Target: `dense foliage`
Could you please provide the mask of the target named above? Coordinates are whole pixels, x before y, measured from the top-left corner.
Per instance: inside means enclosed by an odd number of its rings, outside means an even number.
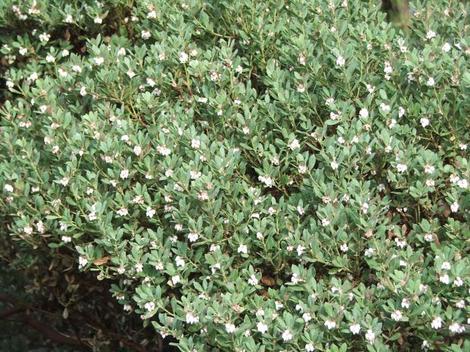
[[[376,351],[417,350],[468,351],[469,288],[468,165],[467,150],[470,79],[467,4],[457,1],[411,2],[410,28],[401,30],[388,23],[377,1],[287,1],[117,0],[111,1],[7,0],[0,5],[0,20],[5,87],[0,126],[0,184],[1,254],[13,269],[29,272],[37,290],[49,290],[40,280],[51,269],[66,293],[60,301],[71,316],[83,293],[68,279],[93,272],[98,287],[105,279],[122,310],[108,311],[124,326],[136,314],[154,329],[155,340],[172,335],[180,351]]]

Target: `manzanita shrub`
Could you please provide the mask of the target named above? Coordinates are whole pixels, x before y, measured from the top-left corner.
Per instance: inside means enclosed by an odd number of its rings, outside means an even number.
[[[5,0],[0,7],[2,50],[6,81],[1,117],[0,167],[2,235],[15,245],[15,263],[55,260],[58,255],[73,258],[73,270],[94,272],[97,279],[112,282],[112,293],[123,306],[114,316],[137,314],[161,336],[173,336],[180,351],[414,351],[419,350],[468,351],[469,308],[468,145],[470,74],[469,69],[468,4],[457,0],[411,1],[409,29],[398,29],[387,22],[378,1],[308,0],[287,1],[117,0],[111,1]]]

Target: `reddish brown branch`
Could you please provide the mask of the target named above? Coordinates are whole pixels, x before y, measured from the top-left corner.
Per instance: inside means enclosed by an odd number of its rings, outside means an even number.
[[[55,343],[62,344],[72,345],[77,346],[84,348],[89,346],[76,339],[67,335],[61,333],[57,331],[51,327],[35,319],[29,314],[22,314],[16,320],[21,322],[29,326],[39,332],[50,340]]]
[[[6,309],[0,312],[0,320],[5,319],[6,319],[11,316],[24,311],[26,309],[18,307],[14,307],[12,308]]]
[[[0,294],[0,301],[9,303],[12,307],[0,312],[0,319],[20,322],[34,329],[50,340],[55,343],[62,344],[72,345],[84,348],[89,347],[81,341],[57,331],[43,322],[36,319],[28,312],[22,313],[29,308],[27,305],[23,304],[10,295],[4,294]]]

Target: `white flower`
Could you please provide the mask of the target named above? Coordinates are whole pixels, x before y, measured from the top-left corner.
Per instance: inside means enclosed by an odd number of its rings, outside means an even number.
[[[384,64],[384,73],[388,75],[392,73],[393,71],[393,69],[390,63],[391,62],[386,61]]]
[[[349,249],[348,245],[345,243],[340,246],[340,250],[344,253],[346,253]]]
[[[72,67],[72,71],[76,72],[77,73],[81,73],[82,71],[82,70],[81,66],[77,65],[73,65]]]
[[[252,274],[249,279],[248,282],[249,284],[253,286],[257,285],[259,281],[254,274]]]
[[[336,160],[333,160],[330,164],[330,165],[333,170],[337,170],[339,166],[339,165]]]
[[[72,23],[74,22],[72,21],[74,21],[72,16],[69,14],[65,17],[64,22],[69,24]]]
[[[149,78],[146,78],[146,82],[150,87],[154,87],[156,84],[156,83],[153,79]]]
[[[331,320],[326,320],[324,324],[325,328],[326,326],[328,330],[334,329],[336,326],[336,322]]]
[[[293,273],[291,279],[291,283],[296,284],[297,284],[304,281],[297,273]],[[289,248],[288,249],[289,251]]]
[[[333,105],[335,101],[334,98],[330,97],[326,99],[325,102],[326,105],[329,106]]]
[[[33,233],[33,229],[32,227],[28,225],[29,226],[25,226],[23,229],[23,232],[26,234],[31,235]]]
[[[190,242],[194,242],[198,240],[199,236],[199,234],[195,232],[192,232],[188,234],[188,238]]]
[[[5,191],[10,193],[14,191],[14,190],[13,186],[9,184],[5,184],[4,189]]]
[[[121,265],[117,270],[118,274],[122,274],[121,275],[125,273],[126,270],[124,266]]]
[[[432,242],[434,239],[434,234],[432,233],[428,233],[424,235],[424,239],[428,242]]]
[[[366,334],[365,336],[366,340],[370,343],[373,343],[375,339],[375,333],[370,329],[368,329]]]
[[[427,174],[431,174],[435,171],[435,167],[431,165],[427,164],[426,164],[424,168],[424,172]]]
[[[442,47],[442,51],[445,53],[449,52],[451,50],[451,46],[450,44],[446,42]]]
[[[297,253],[298,256],[302,256],[303,252],[304,254],[305,248],[305,247],[301,245],[298,245],[296,249]]]
[[[274,183],[273,179],[271,177],[267,176],[258,176],[258,180],[266,185],[268,188],[273,187]]]
[[[55,62],[55,57],[50,54],[49,53],[46,57],[46,61],[49,63],[51,63]]]
[[[52,149],[52,153],[55,154],[59,153],[60,149],[61,148],[57,145],[54,145]]]
[[[362,209],[363,214],[367,214],[369,207],[368,203],[364,202],[361,206],[361,211]]]
[[[339,119],[338,118],[342,115],[341,114],[340,112],[336,113],[334,112],[330,112],[330,119],[335,120],[335,121]]]
[[[88,215],[88,217],[87,215],[89,221],[92,221],[97,219],[97,216],[95,211],[91,211]]]
[[[340,55],[339,55],[336,60],[336,65],[341,67],[342,66],[346,65],[345,64],[345,59]]]
[[[48,42],[50,39],[50,35],[46,33],[43,33],[39,35],[39,38],[41,42]]]
[[[213,274],[218,270],[220,270],[221,266],[221,264],[220,263],[216,263],[211,266],[211,270]]]
[[[257,325],[257,329],[259,332],[263,334],[267,332],[268,331],[268,327],[265,323],[261,322],[258,322]]]
[[[370,94],[374,93],[375,87],[372,85],[367,83],[366,86],[366,88],[369,93]]]
[[[70,243],[72,240],[73,239],[69,236],[63,235],[61,238],[61,240],[65,243]]]
[[[300,83],[297,87],[297,92],[301,93],[305,92],[305,85],[301,84]]]
[[[429,77],[426,83],[427,86],[431,87],[435,85],[435,82],[433,78],[431,77]]]
[[[453,202],[450,207],[452,212],[454,212],[454,213],[458,211],[459,209],[459,204],[457,202]]]
[[[127,208],[122,208],[118,210],[117,213],[120,216],[125,216],[129,214],[129,210],[128,212]]]
[[[189,57],[187,53],[183,52],[180,52],[179,57],[179,59],[180,63],[184,63],[183,64],[187,62]]]
[[[452,323],[449,327],[449,330],[453,333],[463,333],[465,331],[465,327],[461,325],[460,324],[455,322],[456,323]]]
[[[62,77],[66,77],[68,76],[68,72],[63,70],[64,69],[59,68],[58,71],[59,75]]]
[[[398,163],[396,166],[398,172],[401,173],[405,172],[407,169],[407,165],[405,164]]]
[[[460,179],[457,183],[457,185],[461,188],[465,189],[468,188],[468,181],[465,179]]]
[[[80,90],[80,95],[82,96],[86,96],[87,94],[86,87],[84,86],[82,86]]]
[[[68,177],[64,177],[58,181],[60,184],[64,186],[64,187],[68,185],[70,179]]]
[[[427,128],[425,127],[429,126],[430,122],[428,118],[421,118],[420,121],[421,126],[424,128]]]
[[[191,142],[191,147],[194,149],[198,149],[200,148],[200,144],[201,144],[199,139],[192,139]]]
[[[410,303],[409,299],[405,298],[403,298],[401,303],[401,307],[407,309],[410,307]]]
[[[305,313],[302,315],[302,319],[307,323],[311,320],[312,320],[312,317],[310,313]]]
[[[426,33],[426,39],[430,40],[436,37],[436,33],[434,31],[430,30]]]
[[[283,341],[287,342],[288,341],[292,340],[293,336],[291,332],[287,329],[282,333],[282,337]]]
[[[158,145],[156,149],[159,154],[163,156],[167,156],[171,154],[171,150],[164,145],[162,146]]]
[[[146,216],[150,218],[151,218],[155,215],[156,211],[157,210],[150,208],[152,207],[147,207],[146,212]]]
[[[444,275],[440,275],[439,280],[441,283],[446,284],[446,285],[450,283],[450,279],[448,275],[449,274],[442,274]]]
[[[148,31],[142,31],[141,34],[141,38],[145,40],[149,39],[151,37],[151,33]]]
[[[383,103],[380,104],[380,109],[385,113],[391,112],[390,111],[391,109],[390,105]]]
[[[456,184],[460,179],[457,175],[453,174],[452,173],[450,177],[449,178],[449,179],[452,184]]]
[[[151,19],[155,19],[157,16],[157,14],[155,10],[150,11],[147,15],[147,18]]]
[[[294,139],[289,143],[288,147],[292,150],[299,149],[300,147],[299,141],[296,139]]]
[[[176,276],[172,276],[171,281],[173,285],[175,285],[181,281],[180,276],[178,275],[174,275]]]
[[[148,302],[146,303],[145,303],[144,307],[148,312],[149,310],[149,312],[154,310],[155,308],[155,303],[153,302]]]
[[[398,115],[401,119],[402,115],[403,117],[405,113],[406,112],[404,108],[400,106],[399,109]]]
[[[238,253],[246,254],[248,253],[248,249],[246,245],[242,244],[240,246],[239,244],[238,250],[237,248]]]
[[[463,281],[460,277],[456,277],[453,283],[455,285],[453,286],[460,287],[462,286],[464,282]]]
[[[395,311],[391,313],[391,318],[395,321],[400,321],[402,318],[403,317],[401,311],[399,310],[395,310]]]
[[[441,317],[436,317],[432,320],[431,325],[431,327],[436,330],[441,328],[442,326],[443,321]]]
[[[442,263],[441,268],[443,270],[450,270],[451,268],[451,264],[448,262],[446,261]]]
[[[226,332],[230,334],[235,332],[236,331],[236,327],[235,325],[231,323],[227,323],[226,325],[225,323],[225,328]]]
[[[315,350],[315,346],[314,348],[313,344],[309,343],[305,345],[305,351],[308,352],[314,352]]]
[[[364,255],[367,257],[372,257],[374,255],[375,251],[375,249],[373,248],[369,248],[365,250]]]
[[[361,108],[359,113],[360,117],[365,118],[367,118],[369,115],[369,113],[367,109],[365,108]]]
[[[104,58],[102,57],[97,57],[95,58],[94,59],[94,64],[98,66],[104,63]]]
[[[80,256],[79,259],[79,268],[82,268],[86,266],[88,262],[87,258],[83,256]]]
[[[143,264],[141,263],[136,263],[135,265],[135,269],[137,273],[139,273],[143,271]]]
[[[142,148],[140,146],[136,145],[133,149],[134,154],[137,156],[141,155],[142,152]]]
[[[175,259],[176,266],[179,267],[184,268],[185,264],[185,263],[184,259],[179,256],[178,255]]]
[[[104,20],[100,17],[98,16],[94,18],[94,23],[99,24],[101,24],[103,21]]]
[[[142,195],[137,195],[132,199],[132,203],[134,204],[138,204],[140,205],[145,203],[144,199]],[[92,192],[93,192],[92,188],[91,191]]]
[[[460,300],[457,302],[456,303],[456,307],[462,309],[464,309],[466,305],[465,306],[465,302],[462,298],[462,300]]]
[[[199,322],[199,317],[194,315],[192,312],[188,312],[186,315],[186,322],[189,324],[195,324]]]
[[[361,329],[361,327],[358,323],[350,325],[349,330],[350,330],[352,334],[356,335],[357,333],[358,335]]]
[[[129,176],[129,170],[127,169],[125,169],[121,171],[120,174],[120,178],[123,179],[127,179]]]

